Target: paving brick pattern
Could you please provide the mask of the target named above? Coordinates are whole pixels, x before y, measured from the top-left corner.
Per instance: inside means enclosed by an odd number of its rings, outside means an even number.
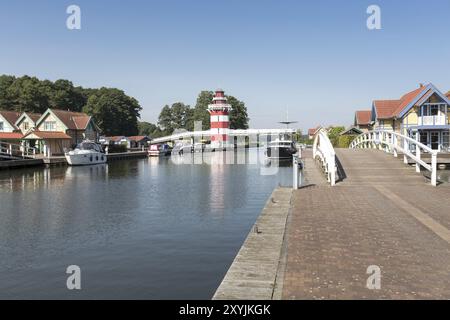
[[[337,155],[345,172],[343,180],[334,187],[325,186],[319,180],[311,186],[294,192],[292,208],[286,233],[286,251],[282,299],[450,299],[450,243],[444,238],[450,227],[450,187],[444,185],[434,188],[412,167],[405,166],[401,160],[376,150],[337,150]],[[367,269],[371,264],[381,267],[381,290],[370,290],[366,286],[368,276]],[[315,173],[309,176],[318,179],[322,178]],[[421,221],[418,216],[427,217]]]

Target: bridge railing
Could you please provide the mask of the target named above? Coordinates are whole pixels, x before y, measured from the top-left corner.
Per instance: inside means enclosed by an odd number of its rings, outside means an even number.
[[[314,138],[313,151],[313,159],[321,161],[322,168],[327,176],[328,181],[333,187],[336,182],[336,174],[337,170],[336,163],[336,154],[332,144],[325,129],[320,129],[316,134]]]
[[[0,155],[7,156],[11,158],[35,158],[36,153],[36,149],[17,144],[13,144],[5,142],[0,142]]]
[[[416,139],[391,131],[385,130],[377,130],[364,133],[355,138],[350,145],[350,148],[366,148],[379,149],[392,154],[397,158],[399,153],[403,153],[404,163],[408,165],[408,159],[411,159],[415,162],[416,172],[420,172],[421,168],[422,167],[431,172],[431,183],[433,186],[437,186],[437,151],[432,149],[418,141],[419,139],[418,132],[416,135]],[[427,153],[431,155],[431,165],[424,161],[422,158],[422,153]]]

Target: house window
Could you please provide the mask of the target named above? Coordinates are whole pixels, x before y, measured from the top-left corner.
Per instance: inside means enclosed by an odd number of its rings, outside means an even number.
[[[28,130],[29,128],[29,123],[28,122],[24,122],[23,126],[24,130]]]
[[[439,148],[439,132],[435,131],[434,131],[430,133],[430,147],[434,150],[438,150]]]
[[[4,123],[2,122],[0,122],[0,131],[3,131],[4,129]]]
[[[442,133],[442,145],[444,150],[450,150],[450,132],[448,131],[446,131]]]
[[[423,116],[437,116],[440,114],[438,113],[445,114],[445,109],[446,105],[444,104],[424,104],[423,109]]]
[[[428,145],[428,132],[426,131],[422,131],[420,134],[420,142],[425,145]]]
[[[431,105],[430,108],[430,116],[437,116],[439,112],[439,106],[437,105]]]
[[[48,121],[44,122],[44,131],[56,131],[56,122],[54,121]]]

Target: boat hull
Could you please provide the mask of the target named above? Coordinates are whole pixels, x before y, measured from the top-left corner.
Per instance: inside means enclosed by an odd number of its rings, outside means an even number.
[[[266,151],[266,154],[268,158],[275,159],[292,159],[292,157],[297,151],[295,148],[291,147],[268,147]]]
[[[105,154],[97,152],[92,152],[94,153],[72,154],[74,155],[66,154],[65,156],[67,161],[69,165],[74,166],[82,166],[91,165],[102,164],[107,162],[107,157]]]

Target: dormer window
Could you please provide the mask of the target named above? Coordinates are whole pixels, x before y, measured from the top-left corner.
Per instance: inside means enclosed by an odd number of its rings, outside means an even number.
[[[29,122],[25,121],[23,124],[23,126],[24,130],[28,130],[29,128]]]
[[[47,121],[45,122],[44,123],[44,131],[56,131],[56,121]]]

